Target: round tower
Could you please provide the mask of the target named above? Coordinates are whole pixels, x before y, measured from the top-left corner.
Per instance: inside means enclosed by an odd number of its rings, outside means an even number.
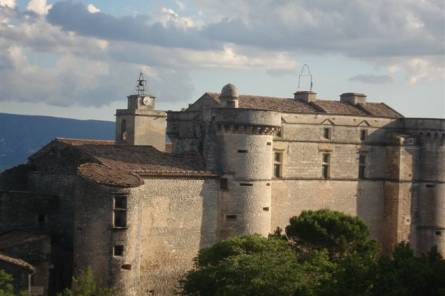
[[[419,135],[420,144],[419,167],[419,175],[420,179],[419,186],[419,221],[418,232],[419,238],[418,242],[419,251],[424,252],[429,251],[431,247],[436,246],[441,254],[445,256],[445,133],[434,131],[429,132],[424,132]]]
[[[218,108],[213,110],[214,120],[216,127],[216,132],[219,148],[219,173],[221,177],[219,230],[220,238],[223,239],[233,235],[254,234],[266,235],[270,233],[271,225],[271,183],[273,167],[273,134],[281,127],[281,118],[280,113],[262,110],[243,109],[233,108]]]

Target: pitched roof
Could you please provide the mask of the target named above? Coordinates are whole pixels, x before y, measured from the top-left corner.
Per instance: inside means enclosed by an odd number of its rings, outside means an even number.
[[[97,183],[111,186],[128,187],[135,187],[143,184],[143,180],[140,176],[181,176],[192,177],[197,176],[202,177],[214,175],[210,172],[205,170],[205,165],[203,159],[197,154],[173,154],[160,151],[151,146],[117,145],[110,141],[79,140],[77,139],[56,139],[49,144],[34,155],[29,158],[32,161],[44,155],[56,147],[61,146],[59,150],[63,150],[67,147],[70,148],[76,157],[67,157],[68,161],[76,162],[77,172],[80,176]],[[66,150],[64,154],[70,154]],[[79,159],[84,159],[80,163]]]
[[[21,259],[8,256],[0,253],[0,261],[1,261],[23,268],[32,273],[36,270],[35,269],[32,265],[25,261]]]
[[[320,114],[344,115],[373,117],[394,118],[399,118],[403,117],[402,115],[383,103],[368,102],[363,104],[355,105],[339,101],[325,100],[318,100],[308,103],[301,100],[290,98],[271,97],[250,95],[239,95],[239,108],[258,109],[268,110],[286,113]],[[208,106],[210,105],[217,106],[219,103],[219,93],[206,92],[196,103]],[[197,109],[197,105],[193,104],[188,109],[192,111]]]
[[[0,250],[5,250],[16,246],[33,242],[38,241],[45,239],[50,239],[47,235],[39,233],[35,233],[22,230],[11,230],[13,231],[8,231],[0,234]]]

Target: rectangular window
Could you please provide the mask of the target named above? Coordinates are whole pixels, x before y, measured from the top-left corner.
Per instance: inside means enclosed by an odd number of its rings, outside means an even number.
[[[325,180],[326,179],[330,178],[330,154],[328,153],[324,153],[322,156],[322,176]]]
[[[226,215],[226,220],[228,221],[232,221],[237,219],[237,215]]]
[[[237,151],[239,152],[237,153],[246,153],[249,151],[241,149]]]
[[[228,189],[228,179],[226,178],[221,178],[220,181],[220,189],[223,191],[227,191]]]
[[[240,186],[253,186],[253,184],[251,183],[240,183]]]
[[[269,207],[263,207],[263,211],[269,211]]]
[[[282,177],[283,161],[283,153],[281,152],[274,152],[274,161],[273,172],[273,176],[276,178],[280,178]]]
[[[331,128],[324,128],[323,131],[323,138],[326,139],[331,139]]]
[[[113,217],[113,226],[119,228],[123,227],[127,227],[127,196],[123,195],[116,195],[115,197],[114,195],[113,206],[113,211],[114,209]]]
[[[363,128],[360,132],[360,139],[361,141],[365,141],[367,137],[368,133],[368,131],[364,129]]]
[[[116,256],[123,256],[124,254],[124,246],[122,245],[116,245],[114,246],[113,255]]]
[[[46,216],[43,214],[38,214],[37,219],[39,225],[41,225],[45,224],[46,220]]]
[[[366,155],[362,154],[360,154],[359,157],[359,179],[365,179],[366,167]]]
[[[116,195],[114,198],[114,209],[121,209],[126,210],[127,208],[127,197],[123,195]]]

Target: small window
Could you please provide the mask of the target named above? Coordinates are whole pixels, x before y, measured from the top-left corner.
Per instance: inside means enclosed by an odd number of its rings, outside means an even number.
[[[120,228],[127,227],[127,212],[125,211],[115,211],[114,214],[114,227]]]
[[[115,195],[113,201],[113,207],[114,211],[113,216],[113,226],[118,228],[127,227],[127,196],[123,195]]]
[[[240,183],[240,186],[253,186],[253,184],[251,183]]]
[[[220,181],[220,189],[224,191],[227,191],[228,189],[228,179],[226,178],[221,178]]]
[[[282,136],[282,128],[279,128],[276,133],[276,137],[277,137],[281,138]]]
[[[283,153],[281,152],[274,152],[274,159],[273,174],[275,178],[280,178],[282,177],[283,161]]]
[[[442,234],[442,232],[440,231],[435,231],[435,235],[437,236],[441,236]]]
[[[330,178],[330,154],[328,153],[324,153],[322,156],[322,176],[325,180],[326,179]]]
[[[126,210],[127,208],[127,197],[123,195],[116,195],[114,198],[114,209],[121,209]]]
[[[365,141],[366,140],[368,135],[368,131],[366,129],[362,129],[360,132],[360,139],[361,141]]]
[[[248,151],[243,149],[241,149],[237,151],[239,152],[237,153],[247,153]]]
[[[38,214],[37,219],[38,224],[40,225],[45,224],[46,220],[46,216],[43,214]]]
[[[120,140],[125,141],[127,140],[127,127],[126,120],[124,119],[122,119],[121,123],[120,136]]]
[[[226,215],[226,220],[228,221],[232,221],[237,219],[237,215]]]
[[[435,186],[435,184],[426,184],[425,186],[428,188],[434,188]]]
[[[269,207],[263,207],[263,211],[269,211]]]
[[[267,142],[267,145],[270,146],[273,144],[271,142]]]
[[[323,131],[323,138],[326,139],[331,139],[331,128],[324,128]]]
[[[116,256],[123,256],[124,254],[124,246],[122,245],[115,245],[114,248],[113,255]]]
[[[359,157],[359,179],[365,179],[366,175],[366,155],[362,154],[360,154]]]

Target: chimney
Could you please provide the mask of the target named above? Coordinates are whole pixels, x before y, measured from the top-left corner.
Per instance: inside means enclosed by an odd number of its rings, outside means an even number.
[[[366,103],[366,95],[361,93],[355,93],[349,92],[351,93],[344,93],[340,95],[340,100],[341,102],[350,104],[355,105],[362,104]]]
[[[294,93],[294,99],[299,100],[301,100],[307,103],[311,103],[310,102],[316,101],[316,92],[310,91],[298,91]]]

